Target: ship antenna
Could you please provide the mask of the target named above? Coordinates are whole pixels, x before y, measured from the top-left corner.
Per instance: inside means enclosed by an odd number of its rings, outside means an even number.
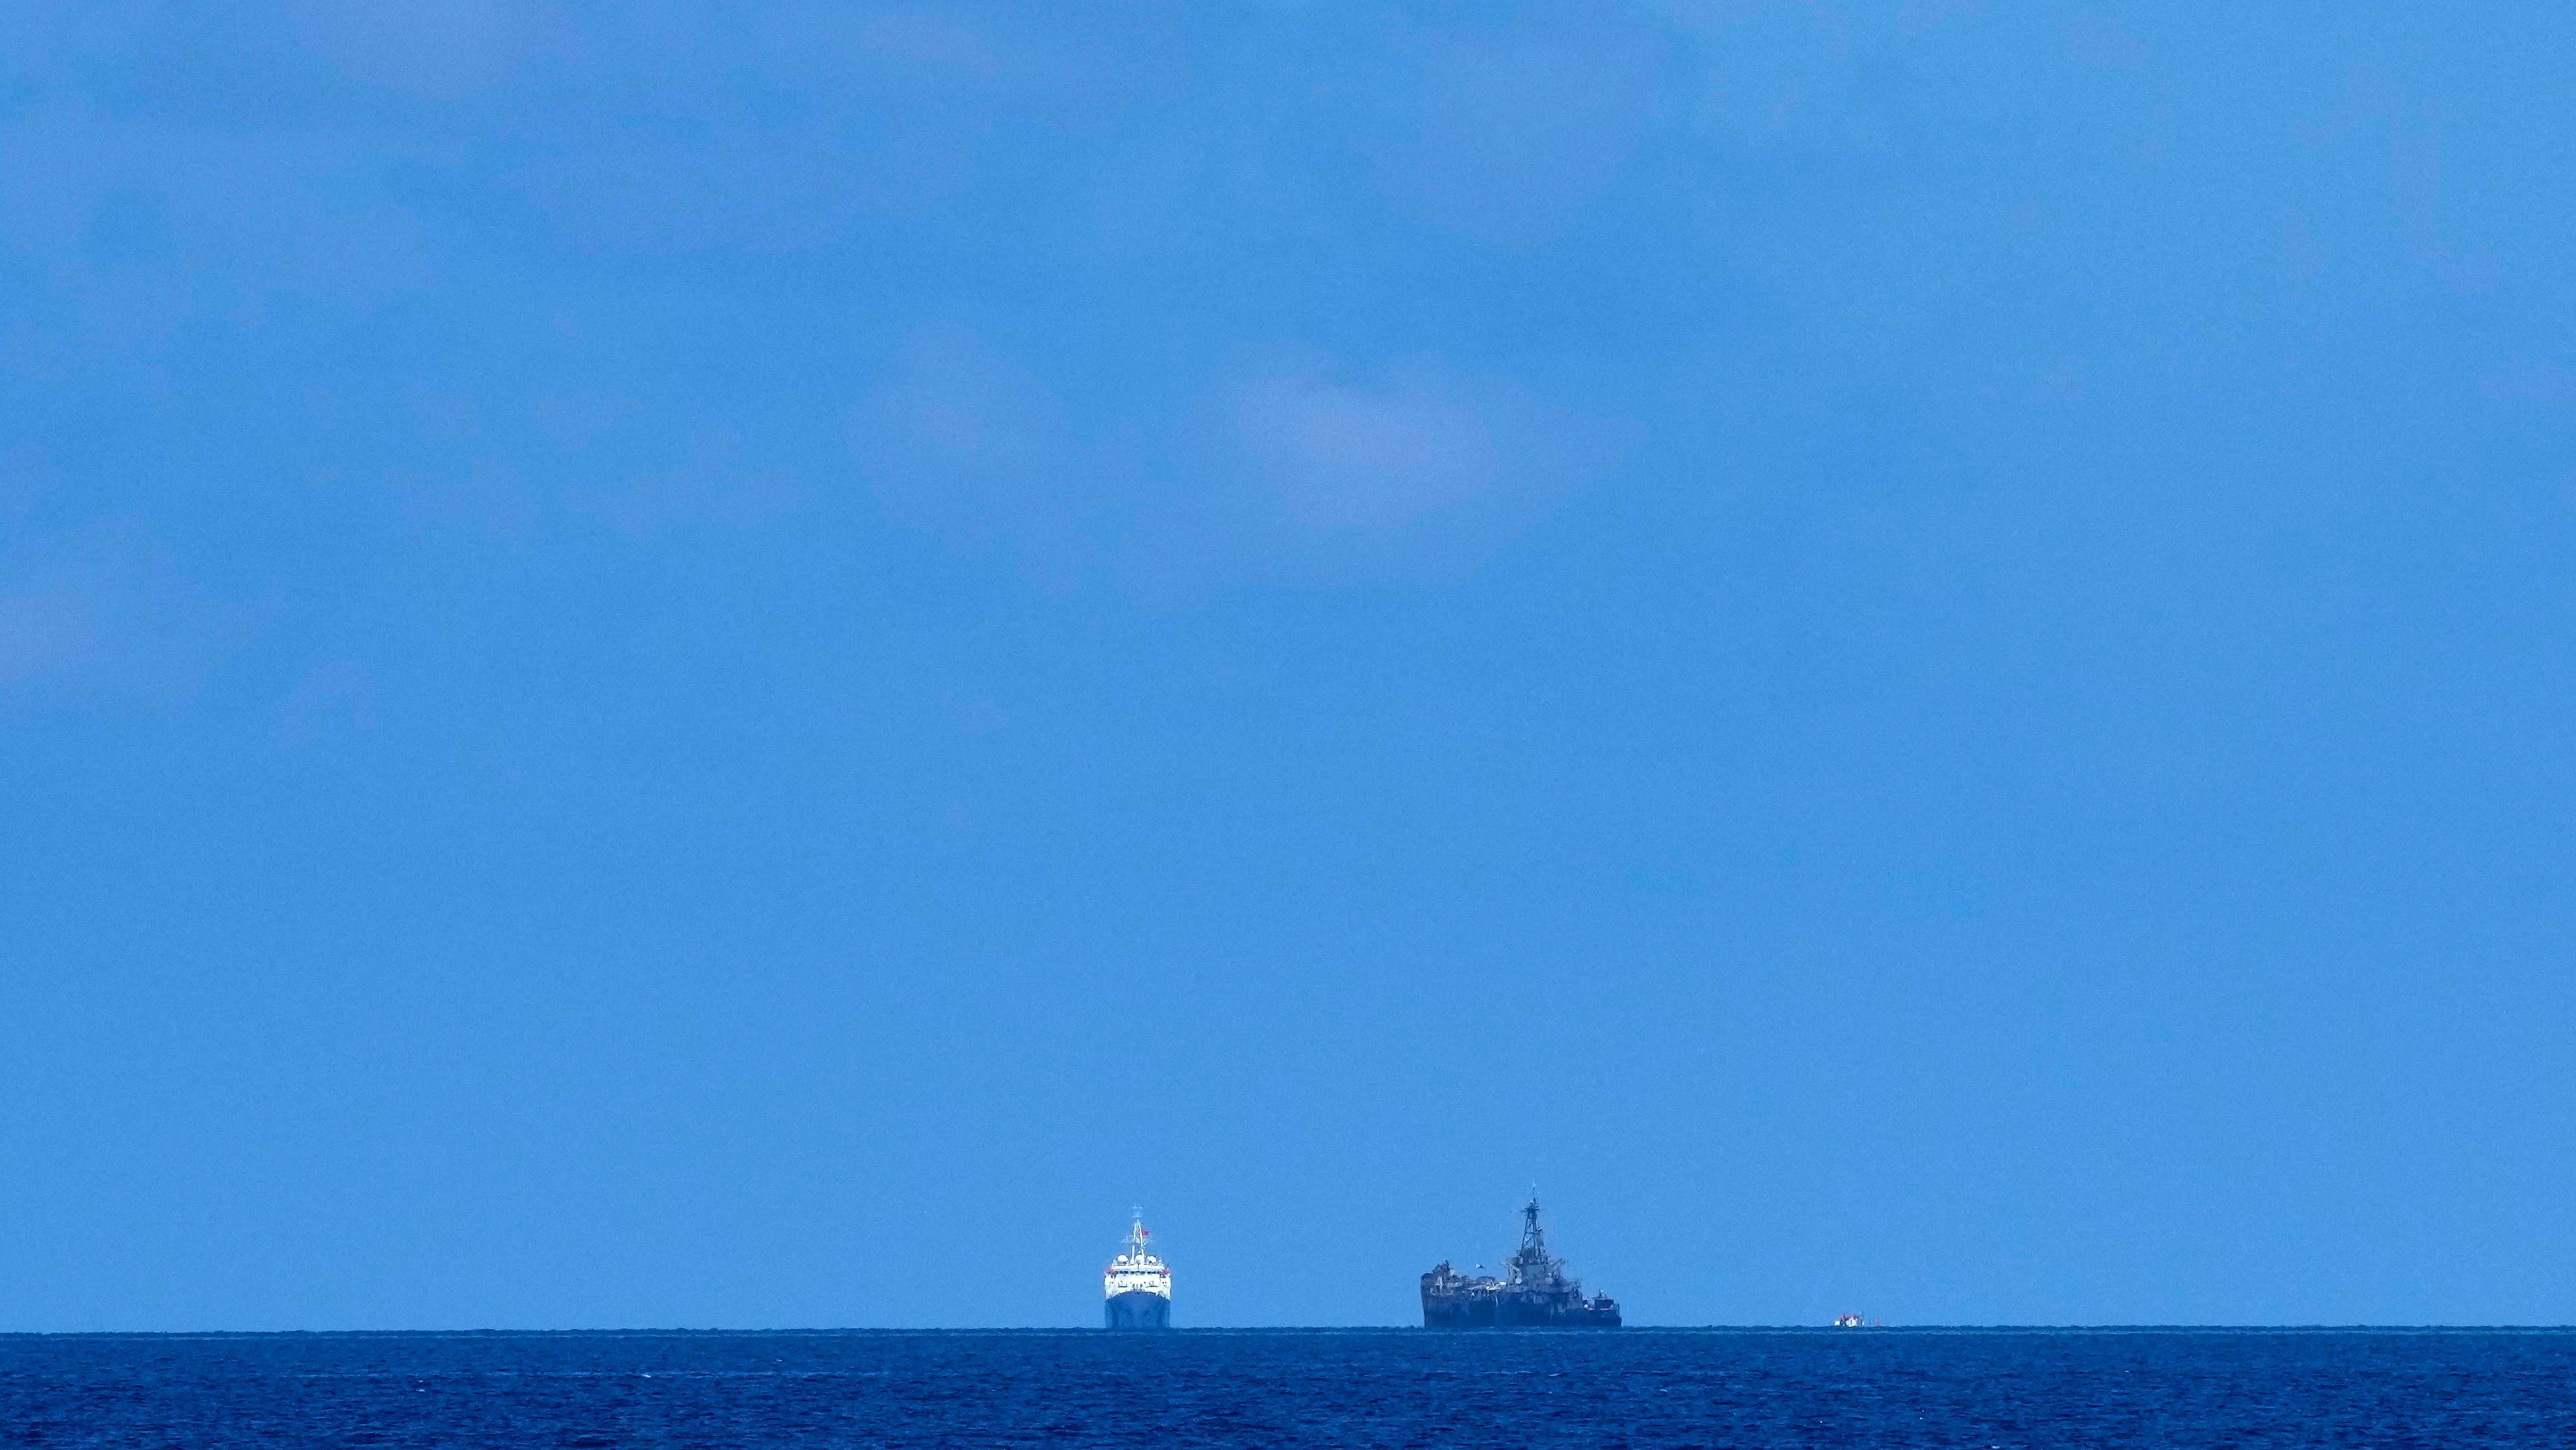
[[[1540,1207],[1533,1184],[1531,1195],[1523,1210],[1525,1222],[1522,1256],[1534,1263],[1544,1263],[1545,1259],[1543,1232],[1540,1225]]]

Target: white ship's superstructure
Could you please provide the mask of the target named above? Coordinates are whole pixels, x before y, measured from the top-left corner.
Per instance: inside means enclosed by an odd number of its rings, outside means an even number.
[[[1148,1249],[1149,1231],[1143,1226],[1139,1209],[1121,1253],[1110,1262],[1104,1274],[1104,1315],[1106,1327],[1113,1329],[1161,1329],[1169,1326],[1171,1295],[1171,1269]]]

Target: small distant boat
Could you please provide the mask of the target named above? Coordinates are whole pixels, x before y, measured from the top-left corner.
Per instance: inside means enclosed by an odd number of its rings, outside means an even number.
[[[1853,1329],[1867,1327],[1867,1322],[1860,1314],[1846,1313],[1837,1316],[1834,1321],[1834,1328]]]

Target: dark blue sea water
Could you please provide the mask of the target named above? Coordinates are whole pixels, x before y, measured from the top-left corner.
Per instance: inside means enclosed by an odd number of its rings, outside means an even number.
[[[2576,1333],[2304,1331],[1628,1331],[1598,1334],[1199,1330],[1119,1338],[1097,1332],[937,1333],[714,1333],[0,1337],[0,1445],[69,1447],[722,1446],[1312,1445],[1317,1446],[2576,1446]]]

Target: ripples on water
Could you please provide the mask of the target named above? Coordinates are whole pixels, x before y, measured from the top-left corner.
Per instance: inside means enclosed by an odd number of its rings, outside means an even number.
[[[2549,1331],[1626,1331],[1599,1334],[1205,1330],[1117,1337],[1095,1332],[941,1333],[723,1333],[0,1337],[0,1445],[154,1447],[427,1447],[1215,1445],[1420,1446],[2576,1446],[2576,1333]]]

